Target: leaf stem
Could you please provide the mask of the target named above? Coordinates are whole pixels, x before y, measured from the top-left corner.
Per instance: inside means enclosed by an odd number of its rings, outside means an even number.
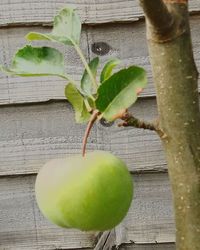
[[[91,71],[85,58],[79,46],[73,41],[72,42],[83,64],[92,82],[95,89],[97,90],[98,86],[96,81]]]
[[[85,97],[84,102],[88,112],[91,113],[92,112],[92,108],[89,103],[87,99]]]
[[[84,136],[82,146],[82,154],[83,158],[85,156],[86,148],[87,140],[90,132],[94,124],[97,119],[97,118],[100,113],[98,110],[94,110],[91,117],[89,122],[88,123]]]

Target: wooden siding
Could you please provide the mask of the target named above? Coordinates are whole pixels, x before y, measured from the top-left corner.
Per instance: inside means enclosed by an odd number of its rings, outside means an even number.
[[[175,245],[173,244],[151,244],[139,245],[135,244],[137,245],[125,245],[120,248],[122,250],[175,250]]]
[[[106,54],[100,56],[101,64],[102,66],[109,57],[119,57],[122,61],[121,66],[134,64],[142,66],[148,71],[148,86],[141,95],[141,97],[151,97],[155,96],[155,90],[153,85],[152,76],[145,36],[145,27],[144,22],[136,22],[132,24],[112,24],[84,27],[82,34],[82,42],[81,46],[85,55],[88,59],[96,56],[94,47],[93,45],[103,41],[108,47],[106,47]],[[64,94],[64,86],[66,85],[66,81],[56,77],[42,77],[26,78],[14,76],[9,78],[2,73],[0,73],[0,79],[1,83],[0,88],[0,105],[21,103],[40,102],[51,100],[60,100],[65,99]],[[0,62],[9,65],[12,57],[16,50],[21,47],[26,43],[24,37],[30,30],[42,32],[49,32],[49,28],[29,27],[20,27],[16,28],[4,28],[0,29],[0,43],[1,49],[0,58]],[[66,63],[66,71],[73,76],[74,80],[80,80],[81,75],[83,68],[77,55],[72,48],[64,48],[64,46],[56,44],[44,42],[34,42],[33,45],[49,45],[57,48],[65,53]],[[200,66],[200,40],[199,24],[200,18],[197,16],[191,18],[191,22],[193,42],[195,57],[198,66]],[[104,46],[100,45],[100,49],[104,49]]]
[[[95,233],[87,233],[74,230],[66,230],[58,228],[50,223],[41,215],[35,202],[34,191],[34,187],[35,175],[26,175],[28,176],[5,177],[1,177],[0,186],[0,202],[1,206],[0,229],[0,249],[8,250],[47,249],[59,249],[59,247],[66,248],[94,247],[95,241]],[[133,242],[137,243],[174,242],[174,227],[171,202],[171,195],[167,173],[160,173],[158,174],[138,174],[134,176],[135,188],[134,200],[128,215],[123,222],[116,229],[112,244],[117,245]]]
[[[48,222],[41,214],[35,202],[34,191],[34,185],[35,177],[39,169],[48,159],[73,154],[80,152],[85,125],[75,124],[72,108],[65,99],[63,93],[66,82],[56,77],[32,78],[8,77],[0,72],[0,250],[43,250],[70,249],[109,250],[116,245],[122,250],[175,250],[175,238],[171,194],[168,178],[166,162],[160,141],[155,133],[131,128],[118,128],[116,123],[108,128],[98,123],[93,129],[88,144],[88,150],[98,149],[111,151],[125,161],[133,175],[135,186],[134,200],[127,216],[121,224],[110,232],[98,233],[87,233],[76,230],[65,230],[57,227]],[[48,32],[52,23],[52,17],[64,6],[68,5],[77,6],[83,25],[81,47],[88,60],[100,54],[101,68],[109,57],[119,57],[124,65],[137,64],[147,69],[149,82],[148,86],[140,96],[139,100],[130,110],[137,116],[150,120],[157,117],[155,94],[146,43],[144,18],[137,0],[39,0],[1,0],[0,9],[0,63],[9,64],[15,51],[26,43],[24,36],[30,31]],[[55,44],[39,42],[34,42],[33,45],[50,45],[64,52],[67,72],[71,74],[76,81],[80,80],[83,67],[73,49]],[[200,0],[190,0],[192,35],[195,59],[199,68],[200,65],[200,34],[199,30],[200,14]]]
[[[51,23],[53,16],[57,13],[58,9],[62,8],[64,6],[72,6],[77,7],[83,23],[95,24],[96,23],[119,22],[135,21],[144,16],[137,0],[84,0],[34,0],[36,1],[28,0],[15,0],[11,1],[7,0],[1,0],[1,4],[0,11],[1,11],[0,22],[1,25],[16,24],[28,24],[32,23],[36,24],[41,23]],[[192,12],[197,11],[200,7],[200,0],[190,0],[190,11]]]
[[[80,153],[84,130],[86,125],[80,125],[75,123],[73,110],[67,102],[11,107],[5,106],[0,109],[0,125],[1,129],[0,138],[0,175],[8,175],[36,173],[43,163],[51,158],[61,157],[72,154]],[[117,123],[110,127],[104,127],[99,123],[92,130],[87,146],[88,150],[98,149],[111,151],[124,160],[128,164],[130,171],[134,172],[151,171],[166,171],[166,166],[165,159],[159,139],[155,132],[140,130],[142,129],[124,128],[118,128]],[[141,118],[146,117],[146,119],[152,120],[157,117],[156,104],[154,99],[150,100],[140,100],[131,110]]]

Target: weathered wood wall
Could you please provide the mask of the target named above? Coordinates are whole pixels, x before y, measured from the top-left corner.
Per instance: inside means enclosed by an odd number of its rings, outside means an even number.
[[[34,181],[37,173],[42,164],[50,158],[59,157],[80,152],[82,138],[85,126],[75,124],[72,109],[64,98],[63,91],[66,82],[57,78],[30,78],[8,77],[0,73],[0,250],[42,250],[65,249],[110,249],[114,245],[121,245],[120,249],[149,250],[174,250],[174,228],[171,195],[167,173],[166,163],[161,144],[158,138],[154,133],[130,128],[118,128],[115,123],[110,129],[98,123],[93,130],[88,145],[88,150],[101,149],[110,151],[121,157],[127,163],[135,181],[135,197],[128,215],[124,221],[114,230],[103,234],[87,233],[74,230],[63,230],[49,223],[40,213],[35,202],[34,193]],[[1,0],[0,9],[0,62],[8,65],[14,52],[25,44],[24,35],[30,31],[39,31],[48,32],[51,25],[52,18],[58,9],[68,4],[76,6],[81,16],[83,24],[82,41],[81,46],[88,60],[96,55],[100,55],[102,65],[108,57],[119,57],[124,65],[137,64],[145,67],[148,72],[149,84],[132,110],[137,116],[153,119],[157,114],[156,108],[155,91],[153,85],[145,37],[145,27],[142,13],[137,1],[133,0],[59,0],[33,0]],[[190,0],[192,36],[196,61],[200,67],[200,43],[199,20],[200,0]],[[83,69],[75,52],[71,49],[54,44],[58,48],[65,53],[67,64],[66,70],[73,75],[75,79],[80,79],[80,73]]]

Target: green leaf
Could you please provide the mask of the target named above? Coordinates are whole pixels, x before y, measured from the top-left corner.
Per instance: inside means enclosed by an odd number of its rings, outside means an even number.
[[[53,28],[52,35],[60,40],[64,43],[70,42],[72,40],[77,44],[79,44],[80,37],[81,31],[81,22],[79,17],[73,8],[65,8],[60,11],[60,12],[54,19],[54,24]]]
[[[100,78],[100,82],[102,83],[109,78],[112,74],[112,72],[115,66],[116,67],[120,62],[120,60],[116,59],[112,59],[108,61],[105,65],[101,73]]]
[[[57,50],[53,48],[45,47],[33,47],[28,45],[23,48],[18,50],[14,57],[12,61],[11,66],[9,69],[3,68],[4,71],[11,74],[23,76],[40,76],[55,75],[60,76],[65,78],[64,73],[64,62],[63,55]]]
[[[93,90],[93,83],[87,71],[85,69],[83,76],[81,80],[81,88],[83,92],[86,96],[91,97],[94,91]],[[94,77],[94,79],[96,78],[97,70],[99,63],[99,58],[97,57],[93,59],[92,59],[90,63],[88,65]]]
[[[88,111],[85,104],[84,99],[84,98],[76,87],[76,86],[71,83],[70,83],[66,86],[65,91],[65,95],[68,100],[72,105],[74,109],[75,113],[75,118],[77,123],[81,123],[86,122],[88,121],[91,115]]]
[[[51,33],[44,34],[35,32],[30,32],[32,33],[27,34],[26,39],[31,40],[50,40],[56,42],[58,42],[69,45],[74,45],[74,43],[79,44],[81,31],[81,22],[79,17],[73,8],[65,8],[61,10],[57,16],[55,16],[53,24],[53,29]]]
[[[25,38],[30,41],[39,40],[47,40],[54,41],[50,34],[44,34],[37,32],[31,32],[27,34]]]
[[[138,89],[144,88],[147,82],[146,73],[144,69],[136,66],[132,66],[128,68],[121,70],[113,75],[109,78],[99,87],[98,92],[98,97],[96,101],[96,108],[101,112],[103,117],[108,121],[112,121],[117,114],[123,110],[128,108],[136,101]]]

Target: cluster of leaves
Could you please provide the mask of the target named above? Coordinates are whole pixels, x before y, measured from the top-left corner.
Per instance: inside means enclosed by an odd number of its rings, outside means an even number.
[[[87,122],[90,118],[92,111],[97,109],[100,113],[100,117],[102,117],[108,121],[112,121],[119,112],[129,107],[136,101],[138,90],[143,89],[147,82],[145,70],[137,66],[132,66],[113,73],[113,69],[120,63],[118,59],[110,59],[105,65],[100,75],[99,82],[97,79],[97,71],[99,64],[99,58],[97,57],[87,63],[79,47],[81,31],[81,22],[78,15],[73,8],[63,8],[54,19],[53,28],[51,33],[44,34],[40,33],[32,32],[27,35],[26,39],[30,41],[37,40],[46,40],[74,47],[83,63],[85,68],[80,84],[76,83],[70,76],[65,73],[65,68],[63,55],[56,49],[49,47],[35,47],[28,45],[18,50],[14,57],[10,68],[5,68],[1,65],[1,69],[7,73],[22,76],[43,76],[54,75],[66,79],[68,83],[65,89],[65,94],[68,100],[74,106],[76,121],[79,122]]]

